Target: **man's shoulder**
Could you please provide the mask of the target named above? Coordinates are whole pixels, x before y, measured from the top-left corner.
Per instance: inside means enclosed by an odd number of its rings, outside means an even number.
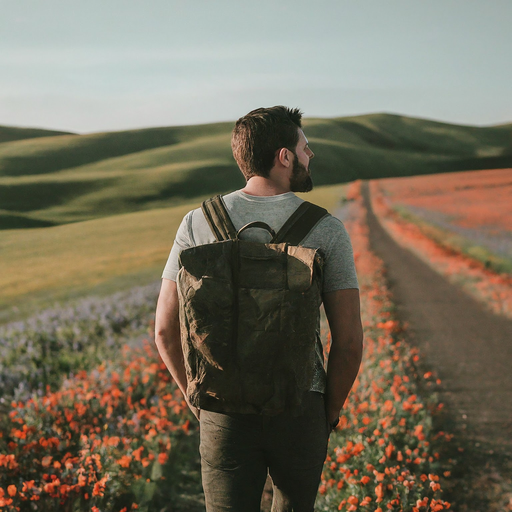
[[[181,242],[183,246],[190,247],[213,242],[215,239],[207,222],[201,207],[197,207],[187,212],[183,218],[176,234],[176,240]]]
[[[332,245],[334,243],[344,243],[349,237],[348,233],[342,221],[336,217],[329,213],[323,216],[312,229],[303,241],[305,245],[308,245],[325,248]]]

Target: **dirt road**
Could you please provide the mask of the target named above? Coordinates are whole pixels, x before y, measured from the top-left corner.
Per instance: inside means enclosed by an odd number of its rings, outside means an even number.
[[[363,185],[363,195],[368,212],[371,247],[378,256],[382,258],[388,270],[388,282],[398,308],[399,319],[409,323],[409,342],[419,347],[426,365],[435,370],[442,381],[440,399],[446,405],[458,428],[466,430],[468,439],[484,443],[495,450],[512,455],[512,321],[492,314],[483,309],[480,304],[443,278],[409,251],[399,246],[382,228],[370,207],[368,185],[365,181]]]

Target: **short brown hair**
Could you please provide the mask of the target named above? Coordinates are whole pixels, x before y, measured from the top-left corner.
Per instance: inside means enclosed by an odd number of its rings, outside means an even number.
[[[231,145],[234,157],[241,171],[247,180],[254,176],[268,177],[273,166],[276,153],[280,148],[287,148],[294,152],[299,140],[298,128],[301,128],[302,112],[297,108],[292,109],[282,106],[275,106],[267,108],[259,108],[240,118],[236,123],[232,133]]]

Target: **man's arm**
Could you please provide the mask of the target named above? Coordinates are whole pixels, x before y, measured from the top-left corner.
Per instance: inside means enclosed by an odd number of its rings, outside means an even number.
[[[179,303],[176,282],[168,279],[162,279],[162,283],[157,305],[155,324],[155,342],[160,355],[166,366],[185,397],[186,397],[187,381],[180,335],[179,310]],[[197,418],[199,418],[198,410],[189,403],[188,405]]]
[[[331,333],[331,346],[328,358],[327,375],[326,410],[329,422],[333,423],[338,417],[359,370],[362,354],[363,333],[360,315],[359,289],[343,289],[324,294],[323,301]]]

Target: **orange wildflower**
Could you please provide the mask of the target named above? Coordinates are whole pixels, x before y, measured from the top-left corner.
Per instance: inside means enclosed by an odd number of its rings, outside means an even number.
[[[49,455],[42,458],[41,464],[43,467],[47,467],[50,465],[53,458],[53,457]]]
[[[382,484],[378,484],[375,488],[375,493],[377,497],[376,502],[378,503],[382,501],[383,499],[384,493],[384,489]]]
[[[130,465],[132,459],[131,456],[125,455],[123,455],[120,460],[119,458],[117,461],[120,466],[124,468],[128,468]]]
[[[359,500],[356,496],[352,495],[347,499],[347,502],[352,505],[358,505],[359,501]]]
[[[94,485],[92,494],[94,495],[92,496],[103,496],[104,494],[105,489],[106,485],[107,477],[103,477],[103,478],[96,482]]]
[[[31,489],[35,487],[34,486],[35,481],[33,480],[29,481],[27,481],[23,482],[22,488],[22,492],[26,492]]]
[[[437,491],[441,489],[441,487],[439,483],[436,483],[432,481],[430,483],[430,487],[431,487],[433,491]]]
[[[141,461],[141,454],[144,449],[144,446],[140,446],[140,447],[134,450],[133,450],[132,454],[134,459],[138,461]]]
[[[394,450],[394,447],[390,442],[387,447],[385,449],[385,453],[388,458],[390,458]]]
[[[419,508],[428,506],[428,498],[426,497],[421,500],[417,500],[416,505]]]

